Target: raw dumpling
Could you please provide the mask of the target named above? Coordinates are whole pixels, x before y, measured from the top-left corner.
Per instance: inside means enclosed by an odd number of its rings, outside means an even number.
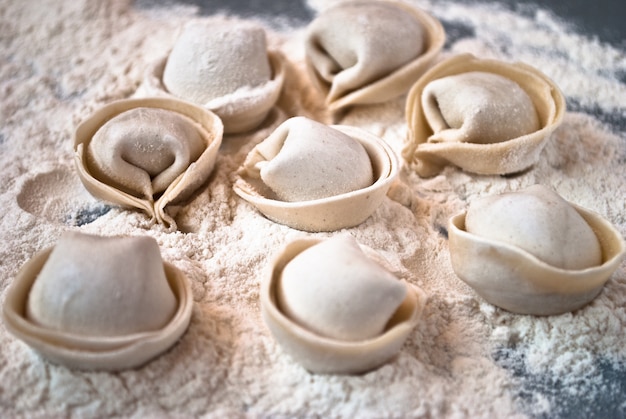
[[[172,215],[166,211],[166,206],[175,211],[175,205],[181,205],[205,182],[213,170],[223,135],[223,126],[218,116],[206,109],[187,102],[171,98],[142,98],[119,100],[103,106],[82,122],[76,129],[74,135],[75,162],[79,177],[87,190],[96,197],[121,206],[141,209],[149,215],[151,219],[172,229],[177,228]]]
[[[1,316],[7,330],[30,346],[44,358],[71,368],[113,371],[137,367],[170,348],[186,331],[192,314],[193,300],[189,282],[183,273],[174,266],[162,260],[157,242],[149,236],[127,237],[104,237],[66,231],[54,247],[42,250],[25,263],[7,290]]]
[[[450,259],[454,272],[488,302],[511,312],[535,315],[554,315],[576,310],[591,302],[602,290],[604,285],[619,266],[626,253],[626,243],[619,232],[607,221],[598,214],[566,201],[553,191],[541,185],[535,185],[521,191],[481,198],[471,203],[469,209],[452,217],[448,225]]]
[[[249,131],[259,126],[266,118],[278,100],[282,89],[286,70],[285,59],[280,52],[268,48],[264,28],[249,22],[236,21],[226,22],[219,20],[205,19],[191,22],[186,25],[169,55],[156,60],[146,71],[143,84],[139,90],[139,95],[173,97],[189,101],[210,110],[220,117],[224,125],[224,132],[228,134]]]
[[[468,209],[465,224],[468,233],[516,246],[532,254],[541,260],[557,268],[572,270],[588,268],[602,264],[602,250],[596,235],[584,218],[566,201],[553,191],[541,185],[536,185],[519,192],[509,193],[486,197],[473,202]]]
[[[446,77],[432,81],[424,89],[422,96],[422,105],[426,119],[434,132],[429,138],[428,142],[444,142],[449,141],[483,143],[494,143],[513,139],[537,131],[540,125],[535,107],[527,93],[515,82],[502,76],[492,73],[475,71]]]
[[[348,235],[340,235],[322,242],[305,250],[296,256],[284,267],[277,290],[277,301],[279,309],[288,317],[308,330],[320,335],[336,339],[352,341],[369,339],[379,335],[383,332],[389,320],[405,298],[407,291],[406,285],[400,281],[391,273],[365,255],[353,237]]]
[[[266,83],[272,78],[272,71],[268,57],[264,28],[248,24],[239,23],[235,25],[230,23],[208,25],[202,22],[192,22],[186,26],[167,59],[163,74],[163,83],[170,93],[203,106],[213,100],[232,93],[239,89],[252,88]]]
[[[332,85],[327,99],[331,101],[344,94],[380,78],[395,70],[418,56],[424,50],[424,35],[422,25],[407,12],[391,3],[377,2],[350,2],[327,10],[310,24],[306,47],[306,51],[312,64],[322,78]]]
[[[147,236],[110,238],[68,232],[64,234],[55,246],[31,289],[26,305],[26,317],[36,324],[48,328],[81,335],[116,336],[157,330],[169,322],[176,309],[177,301],[167,281],[159,249],[155,240]]]
[[[185,116],[162,109],[148,108],[136,108],[117,115],[102,126],[96,133],[87,148],[87,160],[95,176],[129,194],[146,199],[153,199],[156,195],[161,193],[199,157],[206,147],[206,141],[200,134],[194,122]]]
[[[548,77],[537,69],[523,63],[511,63],[497,60],[477,58],[469,54],[459,54],[443,60],[430,69],[415,82],[408,94],[406,104],[406,117],[409,130],[402,154],[410,167],[423,177],[430,177],[439,174],[446,165],[454,165],[467,172],[488,175],[502,175],[520,172],[529,168],[536,163],[551,134],[561,123],[566,110],[565,99],[560,90]]]
[[[238,170],[233,189],[241,197],[253,205],[269,219],[296,229],[308,231],[333,231],[358,225],[367,219],[383,202],[400,169],[397,157],[392,149],[383,139],[357,127],[342,125],[327,126],[302,117],[297,117],[286,121],[265,140],[255,146],[248,154],[243,164]]]
[[[442,46],[445,36],[439,22],[422,11],[400,2],[366,0],[345,2],[324,11],[309,25],[305,47],[308,70],[318,87],[327,92],[326,103],[333,110],[355,103],[372,103],[383,102],[406,91]]]
[[[370,186],[373,182],[373,173],[372,164],[364,147],[355,139],[333,128],[303,117],[295,117],[286,121],[273,132],[264,142],[257,146],[257,150],[265,159],[256,166],[264,183],[282,200],[291,202],[313,200],[342,194]]]
[[[264,321],[283,350],[310,372],[329,374],[351,374],[367,372],[382,365],[397,354],[419,320],[428,297],[419,288],[399,280],[390,272],[376,262],[377,256],[371,249],[361,248],[352,237],[346,234],[327,239],[303,238],[288,242],[272,259],[260,289],[261,308]]]

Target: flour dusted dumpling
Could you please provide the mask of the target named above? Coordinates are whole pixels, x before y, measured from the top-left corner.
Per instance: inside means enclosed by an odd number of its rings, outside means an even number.
[[[344,125],[327,126],[303,117],[295,117],[284,122],[267,138],[252,149],[237,172],[237,179],[232,188],[238,195],[253,205],[267,218],[294,228],[309,231],[333,231],[354,226],[363,222],[380,206],[399,171],[398,160],[393,150],[384,140],[360,128]]]
[[[493,73],[475,71],[450,76],[435,80],[426,85],[422,94],[422,104],[426,118],[434,133],[427,141],[434,142],[445,142],[449,141],[483,143],[494,143],[513,139],[537,131],[540,127],[539,120],[533,102],[525,91],[515,81]]]
[[[206,147],[206,142],[192,120],[180,114],[161,109],[149,108],[136,108],[117,115],[103,125],[96,133],[87,148],[87,160],[94,174],[104,181],[132,195],[151,200],[156,194],[161,193],[199,157]]]
[[[223,125],[215,114],[204,108],[196,106],[191,103],[169,98],[122,99],[106,105],[95,112],[78,126],[74,134],[75,162],[81,180],[88,191],[96,197],[119,205],[141,209],[155,221],[175,229],[175,220],[164,208],[181,204],[193,194],[207,179],[213,169],[222,139]]]
[[[449,224],[449,239],[450,257],[455,273],[487,301],[512,312],[537,315],[558,314],[579,309],[595,298],[602,290],[603,286],[617,268],[626,253],[626,244],[618,231],[599,215],[566,201],[553,191],[544,186],[536,185],[520,191],[481,198],[471,203],[468,210],[451,218]]]
[[[81,335],[112,336],[151,331],[161,328],[171,319],[176,309],[176,299],[167,281],[159,249],[155,240],[147,236],[111,238],[87,235],[80,233],[65,233],[56,244],[29,293],[26,309],[26,317],[38,325],[48,328]]]
[[[391,273],[365,255],[353,237],[348,235],[340,235],[322,242],[309,248],[296,256],[283,269],[277,291],[278,308],[288,317],[308,330],[331,338],[350,341],[368,339],[381,334],[389,320],[405,298],[408,288]]]
[[[55,246],[44,250],[33,256],[20,270],[7,292],[2,315],[7,330],[29,345],[46,359],[72,368],[106,370],[120,370],[139,366],[170,348],[184,333],[190,322],[193,300],[189,283],[184,274],[172,265],[162,260],[157,242],[149,236],[125,237],[106,237],[66,231]]]
[[[237,21],[224,22],[220,20],[204,19],[189,22],[184,28],[168,56],[159,58],[146,72],[140,92],[147,96],[161,96],[174,97],[189,101],[215,112],[222,119],[225,133],[241,133],[255,128],[263,122],[279,98],[285,75],[285,60],[281,53],[268,49],[265,31],[261,26],[249,22]]]
[[[417,80],[408,93],[406,105],[406,117],[409,131],[402,155],[408,163],[420,176],[429,177],[439,174],[446,165],[453,165],[471,173],[497,175],[516,173],[527,169],[536,163],[551,134],[561,123],[566,110],[565,98],[556,84],[539,70],[523,63],[478,58],[468,54],[460,54],[443,60],[431,68]]]
[[[273,257],[260,291],[261,308],[264,321],[283,350],[310,372],[328,374],[351,374],[367,372],[387,362],[397,354],[418,321],[426,302],[426,296],[420,289],[396,278],[384,265],[384,260],[379,257],[374,250],[360,246],[352,236],[343,234],[328,239],[304,238],[289,242]]]
[[[383,2],[369,2],[361,1],[345,3],[325,11],[310,24],[306,47],[306,51],[312,65],[320,76],[332,85],[327,100],[332,101],[347,92],[352,91],[386,75],[417,57],[424,49],[424,35],[422,25],[403,9],[391,3]]]
[[[331,127],[303,117],[295,117],[284,122],[265,140],[257,147],[257,151],[266,159],[257,164],[261,179],[281,200],[293,202],[319,199],[349,192],[369,186],[373,183],[372,163],[365,149],[357,140]]]
[[[308,68],[314,82],[327,93],[326,102],[333,111],[351,104],[383,102],[408,90],[410,84],[422,72],[442,46],[445,36],[439,22],[425,13],[404,3],[389,1],[364,0],[345,2],[325,10],[309,25],[305,44]]]
[[[209,24],[202,22],[192,22],[186,26],[167,59],[163,74],[163,84],[172,94],[202,105],[240,89],[253,88],[266,83],[271,79],[272,71],[268,57],[264,28],[250,24],[237,23]]]
[[[602,261],[602,252],[600,244],[593,230],[580,214],[566,201],[553,191],[541,185],[535,185],[522,191],[485,197],[474,202],[469,207],[465,222],[467,232],[483,237],[520,247],[550,265],[564,269],[583,269],[599,265]]]

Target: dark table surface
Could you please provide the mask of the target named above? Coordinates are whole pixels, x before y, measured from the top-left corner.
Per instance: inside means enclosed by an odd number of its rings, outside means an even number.
[[[522,13],[529,13],[538,7],[551,11],[563,20],[573,25],[574,30],[597,37],[601,41],[626,49],[626,0],[521,0],[487,0],[482,3],[499,3],[515,11]],[[245,17],[251,16],[286,17],[298,22],[305,24],[314,17],[314,12],[306,6],[306,0],[273,0],[269,1],[257,0],[175,0],[179,3],[198,5],[200,14],[210,15],[220,11],[227,11]],[[171,4],[173,0],[137,0],[141,4]],[[478,3],[474,0],[468,0],[467,3]]]
[[[626,49],[626,0],[551,0],[535,1],[497,0],[514,10],[523,10],[538,6],[551,11],[565,21],[571,23],[576,31],[596,37],[601,41],[610,43],[623,49]]]

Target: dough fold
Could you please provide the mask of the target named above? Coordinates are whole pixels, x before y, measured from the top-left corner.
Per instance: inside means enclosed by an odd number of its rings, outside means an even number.
[[[420,23],[411,14],[391,3],[385,2],[368,2],[360,1],[343,4],[323,12],[309,27],[306,50],[310,62],[320,76],[331,85],[327,100],[332,101],[341,96],[389,74],[417,57],[424,49],[424,31]]]
[[[197,160],[206,147],[206,141],[200,134],[193,121],[179,114],[160,109],[150,108],[137,108],[122,113],[105,123],[96,133],[87,148],[87,161],[95,176],[109,184],[129,194],[150,200],[167,189],[176,178],[186,171],[190,164]]]
[[[497,74],[476,71],[446,77],[432,81],[425,87],[422,96],[422,105],[426,119],[434,132],[428,139],[429,142],[468,142],[484,144],[501,142],[528,134],[538,130],[540,125],[536,110],[528,94],[515,82]]]
[[[323,336],[342,340],[355,341],[373,338],[383,333],[387,323],[404,299],[407,293],[406,285],[377,263],[367,257],[353,237],[348,235],[340,235],[320,243],[302,252],[289,262],[283,270],[277,292],[278,307],[285,315],[308,330]]]
[[[266,140],[257,146],[256,150],[260,158],[258,163],[254,166],[263,182],[282,200],[292,202],[319,199],[346,193],[369,186],[373,183],[373,173],[372,164],[364,147],[355,139],[331,127],[303,117],[294,117],[281,124]]]

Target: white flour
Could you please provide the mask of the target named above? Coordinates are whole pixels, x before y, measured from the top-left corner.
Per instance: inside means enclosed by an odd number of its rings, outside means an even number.
[[[626,267],[624,262],[592,304],[574,313],[542,318],[509,314],[482,301],[451,272],[444,227],[449,217],[478,197],[540,183],[554,187],[564,198],[602,214],[626,235],[626,133],[613,131],[594,117],[573,109],[595,110],[601,120],[617,120],[626,114],[626,86],[616,78],[626,70],[625,52],[574,33],[543,10],[528,18],[490,5],[432,1],[415,2],[444,21],[451,33],[466,34],[451,40],[444,53],[470,52],[485,57],[523,61],[542,70],[560,86],[572,106],[561,127],[554,133],[535,168],[514,177],[474,176],[450,167],[432,180],[403,171],[403,183],[364,224],[348,230],[359,242],[379,251],[403,278],[422,287],[430,297],[423,319],[396,359],[379,369],[359,377],[309,375],[281,351],[260,318],[258,288],[270,255],[293,238],[311,235],[269,222],[231,191],[234,174],[249,150],[287,115],[304,115],[327,121],[321,98],[308,83],[303,65],[303,29],[266,23],[270,45],[285,52],[291,64],[280,112],[254,134],[225,138],[215,173],[206,188],[177,214],[179,233],[152,226],[141,213],[109,207],[91,197],[82,187],[73,169],[71,135],[77,123],[102,104],[132,95],[140,85],[145,68],[171,48],[182,25],[196,16],[194,7],[171,6],[167,9],[142,9],[125,0],[102,2],[85,0],[41,2],[12,0],[0,5],[0,159],[3,180],[0,184],[0,291],[2,296],[21,265],[40,249],[53,245],[62,231],[72,229],[104,235],[146,234],[157,238],[164,258],[185,271],[192,282],[195,307],[190,329],[172,350],[141,368],[116,374],[74,371],[45,362],[0,326],[0,417],[202,416],[209,417],[438,417],[589,416],[592,412],[626,415],[626,337]],[[404,97],[385,104],[356,108],[340,122],[361,127],[383,137],[398,153],[405,138]],[[333,2],[316,0],[310,5],[319,11]]]

